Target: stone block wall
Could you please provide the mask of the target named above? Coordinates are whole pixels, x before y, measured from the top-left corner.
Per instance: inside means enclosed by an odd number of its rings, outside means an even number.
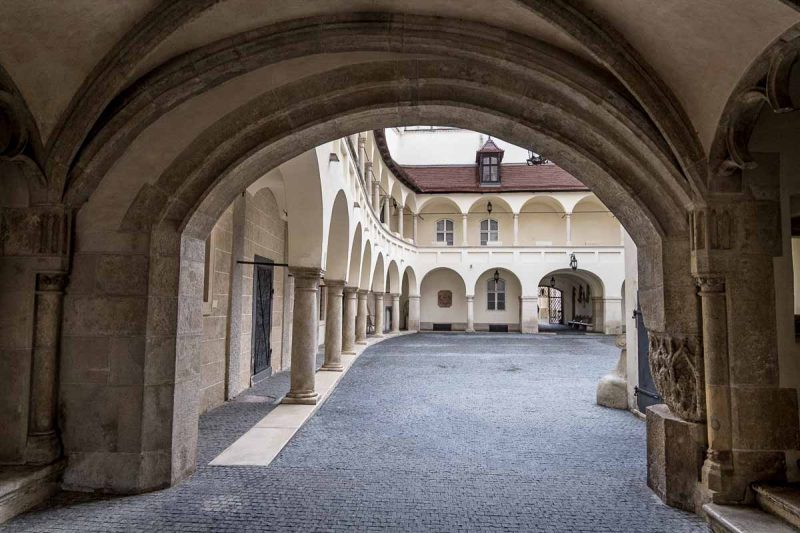
[[[270,189],[262,189],[254,195],[245,193],[244,260],[253,261],[257,255],[277,263],[286,262],[285,249],[286,223],[280,216],[280,210]],[[243,362],[240,366],[240,377],[243,386],[248,386],[252,371],[253,279],[253,265],[243,265],[242,296],[241,349]],[[284,268],[276,267],[273,274],[272,329],[270,336],[270,342],[272,350],[271,365],[274,372],[285,370],[282,361],[284,278]]]
[[[205,245],[211,247],[207,252],[206,268],[210,269],[206,274],[208,289],[207,299],[204,303],[203,322],[203,337],[201,345],[201,379],[200,412],[204,412],[224,402],[226,385],[225,381],[226,371],[228,320],[230,309],[229,297],[231,278],[232,214],[232,207],[222,214]]]

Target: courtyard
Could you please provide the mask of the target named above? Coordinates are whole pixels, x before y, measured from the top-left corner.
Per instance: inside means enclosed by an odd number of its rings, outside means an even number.
[[[355,362],[329,398],[268,467],[212,467],[207,464],[272,409],[275,401],[288,391],[288,373],[280,373],[201,417],[197,473],[175,487],[147,494],[94,501],[79,494],[62,493],[49,508],[23,515],[0,527],[0,531],[340,531],[362,530],[443,531],[474,530],[683,532],[707,530],[701,517],[666,506],[646,486],[646,423],[627,411],[607,409],[594,404],[598,379],[612,368],[620,355],[610,336],[588,335],[441,334],[425,333],[392,338],[367,349]]]

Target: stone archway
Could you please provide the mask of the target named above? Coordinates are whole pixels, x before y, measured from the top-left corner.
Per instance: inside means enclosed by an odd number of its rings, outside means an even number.
[[[491,30],[490,39],[478,42],[470,38],[472,26],[409,16],[403,53],[447,51],[467,37],[476,46],[460,60],[412,59],[392,53],[336,68],[305,73],[220,113],[202,116],[209,121],[183,131],[187,141],[162,152],[174,158],[149,173],[132,172],[134,140],[146,146],[154,125],[164,126],[192,104],[198,105],[222,80],[234,82],[240,70],[220,68],[220,52],[241,52],[254,61],[250,68],[278,59],[312,56],[342,36],[342,20],[302,21],[286,32],[266,28],[168,62],[151,77],[133,85],[104,109],[101,123],[91,125],[93,112],[64,128],[70,134],[57,140],[50,165],[63,175],[67,206],[81,208],[77,232],[86,252],[75,264],[76,277],[94,268],[83,262],[133,255],[136,259],[119,268],[148,272],[148,279],[124,300],[101,292],[85,298],[67,298],[68,313],[97,323],[104,341],[133,338],[145,345],[145,366],[168,370],[154,381],[142,380],[146,408],[124,423],[141,428],[161,428],[148,444],[121,450],[112,446],[98,454],[76,447],[69,451],[89,469],[94,465],[123,464],[106,478],[86,481],[116,491],[139,491],[174,483],[193,470],[193,441],[196,429],[190,355],[199,305],[194,293],[203,242],[215,220],[241,190],[265,172],[331,138],[378,127],[424,122],[480,129],[525,146],[535,146],[566,169],[581,176],[631,231],[647,269],[640,278],[649,326],[661,338],[691,339],[694,358],[699,357],[696,322],[682,314],[697,307],[688,274],[685,209],[697,200],[693,151],[685,149],[687,129],[675,128],[675,117],[658,105],[652,94],[643,100],[651,116],[624,90],[572,58],[543,53],[551,50],[522,37],[498,56],[494,39],[507,39],[507,33]],[[311,181],[287,184],[290,240],[302,245],[289,252],[289,263],[321,273],[326,231],[316,220],[326,197],[314,181],[321,161],[305,158],[298,173]],[[348,21],[351,31],[372,35],[379,21],[379,36],[385,36],[385,16]],[[455,25],[440,43],[412,33],[421,29],[428,36],[430,23]],[[359,284],[364,290],[376,285],[370,278],[372,250],[367,243]],[[308,218],[290,199],[310,190],[315,203]],[[84,323],[67,322],[67,337],[91,336]],[[385,51],[384,40],[351,38],[346,42]],[[96,134],[71,146],[69,137],[83,126]],[[204,65],[208,70],[181,77],[186,64]],[[261,55],[247,56],[246,49],[263,37]],[[100,240],[92,225],[108,219]],[[87,90],[87,102],[99,91],[94,85]],[[119,203],[104,203],[111,189]],[[682,313],[664,303],[677,301]],[[653,125],[652,115],[668,118]],[[95,100],[90,107],[105,108]]]

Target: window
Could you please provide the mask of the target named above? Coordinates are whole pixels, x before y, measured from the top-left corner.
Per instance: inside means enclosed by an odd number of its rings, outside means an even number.
[[[493,219],[487,219],[480,222],[480,242],[482,246],[486,245],[490,242],[497,242],[499,230],[498,221]]]
[[[498,184],[500,180],[499,171],[500,166],[499,161],[499,157],[496,155],[483,155],[481,159],[480,180],[482,184]]]
[[[446,219],[437,221],[436,226],[436,243],[446,243],[447,246],[452,246],[454,242],[454,225],[452,220]]]
[[[491,277],[487,282],[487,309],[490,310],[505,311],[505,281],[501,278],[496,281]]]

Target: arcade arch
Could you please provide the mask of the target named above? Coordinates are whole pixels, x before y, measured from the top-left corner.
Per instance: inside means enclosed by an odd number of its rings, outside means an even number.
[[[420,302],[420,328],[428,330],[449,329],[463,331],[467,329],[467,297],[465,281],[459,273],[450,268],[442,267],[430,271],[423,277],[420,287],[420,294],[431,294],[432,298],[422,298]]]
[[[522,286],[518,277],[510,270],[503,268],[490,268],[478,276],[473,288],[474,302],[474,331],[490,331],[500,327],[507,327],[509,331],[520,331]],[[495,273],[497,273],[497,281],[495,281]]]
[[[532,246],[552,244],[556,245],[573,244],[568,240],[567,213],[563,205],[555,197],[544,195],[537,195],[524,203],[519,214],[519,234],[520,244]]]

